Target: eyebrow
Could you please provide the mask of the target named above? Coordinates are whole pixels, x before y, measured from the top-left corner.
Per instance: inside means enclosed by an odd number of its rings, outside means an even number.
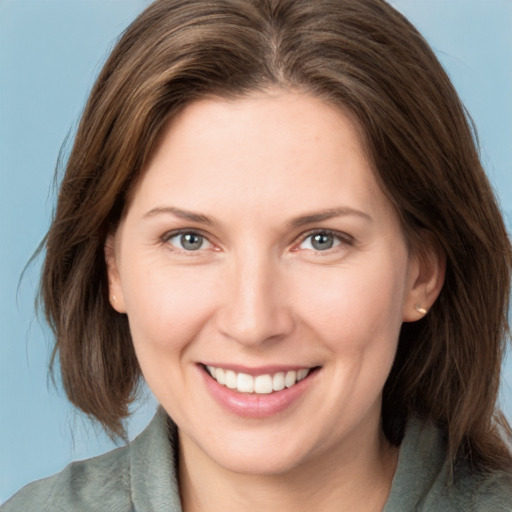
[[[341,207],[339,208],[333,208],[322,211],[316,212],[295,218],[289,223],[291,227],[295,228],[324,221],[333,218],[345,216],[354,216],[359,217],[369,222],[373,222],[373,218],[369,215],[359,210],[346,207]]]
[[[169,206],[170,207],[156,207],[144,214],[145,218],[151,217],[162,214],[170,214],[188,221],[209,225],[215,224],[213,219],[203,214],[198,213]]]
[[[345,216],[354,216],[359,217],[369,222],[373,222],[373,218],[369,215],[359,210],[346,207],[333,208],[316,212],[301,216],[291,220],[288,224],[291,228],[296,228],[324,221],[333,218]],[[156,207],[144,214],[145,218],[163,214],[170,214],[189,221],[207,225],[215,225],[215,221],[209,216],[199,213],[169,206],[167,207]]]

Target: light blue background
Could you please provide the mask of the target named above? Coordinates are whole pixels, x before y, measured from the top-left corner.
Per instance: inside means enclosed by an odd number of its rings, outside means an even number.
[[[116,37],[149,2],[137,0],[0,0],[0,327],[1,331],[0,356],[0,503],[29,481],[58,471],[72,459],[88,457],[112,448],[108,439],[73,411],[60,388],[54,389],[48,379],[46,367],[49,357],[50,335],[35,317],[33,304],[40,262],[30,267],[18,291],[19,276],[47,229],[55,195],[51,187],[56,158],[66,134],[75,126],[92,83]],[[512,211],[512,0],[397,0],[392,3],[413,21],[431,44],[447,69],[479,129],[483,162],[500,197],[510,231]],[[156,403],[148,397],[148,403],[139,407],[129,426],[131,438],[141,430],[152,414]],[[512,364],[511,360],[505,367],[501,401],[508,417],[512,420]]]

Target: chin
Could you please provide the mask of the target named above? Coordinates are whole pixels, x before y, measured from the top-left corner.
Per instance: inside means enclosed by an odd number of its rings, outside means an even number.
[[[228,432],[228,429],[224,429],[224,435],[219,432],[212,433],[206,438],[192,438],[180,433],[180,445],[190,453],[194,452],[194,458],[200,458],[204,461],[234,473],[241,474],[268,476],[285,474],[306,463],[310,463],[315,456],[314,452],[329,450],[327,446],[308,446],[308,440],[315,437],[314,432],[294,431],[296,435],[288,429],[281,428],[277,425],[273,428],[259,428]],[[214,438],[216,443],[211,443]]]
[[[211,457],[217,464],[226,470],[234,473],[258,476],[274,476],[288,473],[300,464],[304,458],[296,454],[286,453],[278,449],[265,449],[249,450],[242,446],[239,451],[228,450],[218,454],[212,454]]]

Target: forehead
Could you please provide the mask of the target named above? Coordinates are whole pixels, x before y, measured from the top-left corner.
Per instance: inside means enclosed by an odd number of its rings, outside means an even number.
[[[319,99],[308,95],[278,90],[232,100],[212,98],[195,101],[174,117],[163,133],[159,144],[131,198],[146,208],[155,203],[178,202],[177,206],[202,210],[218,208],[220,200],[225,211],[231,209],[232,213],[254,212],[263,208],[277,208],[288,211],[342,206],[353,207],[364,205],[371,210],[389,206],[376,182],[372,168],[367,158],[358,125],[348,114]]]

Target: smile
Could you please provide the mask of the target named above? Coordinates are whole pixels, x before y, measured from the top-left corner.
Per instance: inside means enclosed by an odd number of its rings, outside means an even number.
[[[307,377],[313,368],[305,368],[294,370],[277,372],[272,374],[265,374],[254,376],[244,373],[238,373],[232,370],[228,370],[220,367],[206,366],[207,371],[213,379],[223,386],[241,393],[264,394],[270,394],[274,392],[280,391],[286,388],[290,388]]]

